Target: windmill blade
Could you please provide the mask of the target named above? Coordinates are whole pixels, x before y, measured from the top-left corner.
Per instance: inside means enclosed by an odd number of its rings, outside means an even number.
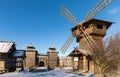
[[[100,12],[110,4],[114,1],[112,0],[100,0],[100,2],[89,12],[85,18],[86,19],[82,21],[85,22],[89,20],[95,16],[96,14]],[[92,49],[96,49],[96,47],[99,51],[99,47],[97,47],[96,43],[94,41],[91,36],[88,36],[90,35],[81,28],[80,29],[86,39],[87,43],[88,42]],[[82,23],[81,22],[81,24],[82,24]]]
[[[76,17],[63,5],[62,5],[60,10],[61,14],[62,15],[72,23],[76,25],[77,24]]]
[[[63,53],[65,53],[68,48],[72,42],[74,38],[71,34],[70,36],[61,48],[60,51]]]
[[[85,22],[92,18],[98,13],[100,12],[110,4],[114,1],[112,0],[100,0],[100,2],[89,12],[85,18],[84,22],[85,20]]]
[[[65,53],[68,48],[72,42],[74,37],[71,35],[64,44],[61,48],[61,50],[60,48],[61,52]]]
[[[100,0],[100,2],[89,12],[84,21],[88,21],[90,19],[94,17],[92,16],[94,16],[101,11],[103,11],[101,10],[107,7],[107,6],[113,2],[113,0]],[[88,35],[90,34],[86,34],[88,33],[83,30],[82,31],[82,27],[81,30],[83,33],[86,39],[88,40],[89,44],[91,44],[91,45],[94,49],[95,44],[94,40]],[[93,44],[94,44],[94,45],[93,46]]]
[[[71,44],[74,38],[73,36],[66,46],[63,52],[64,54],[66,52],[68,48]]]
[[[108,6],[110,4],[114,1],[112,0],[100,0],[100,1],[87,15],[83,21],[84,22],[85,22],[92,18],[98,13]],[[62,5],[60,11],[63,16],[71,22],[76,25],[77,24],[76,17],[73,15],[72,14],[64,5]],[[72,42],[74,38],[72,35],[71,35],[62,47],[61,50],[61,52],[65,53],[68,48]],[[86,33],[88,32],[85,32],[82,28],[81,30],[84,36],[88,42],[91,46],[91,48],[92,46],[94,50],[94,48],[95,44],[93,39],[89,36],[90,35]]]
[[[76,17],[63,5],[62,5],[60,10],[61,14],[62,15],[72,23],[75,25],[77,24]],[[71,35],[65,43],[61,48],[61,50],[60,48],[61,52],[65,53],[68,48],[72,42],[74,38],[72,35]]]
[[[63,52],[64,48],[65,48],[67,43],[68,43],[72,36],[70,35],[66,42],[64,44],[61,48],[60,51]]]

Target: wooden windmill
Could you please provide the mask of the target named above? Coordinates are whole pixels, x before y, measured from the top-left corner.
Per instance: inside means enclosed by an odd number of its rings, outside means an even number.
[[[63,5],[62,5],[60,10],[62,15],[72,23],[75,25],[71,30],[72,30],[72,34],[70,36],[61,48],[61,50],[60,48],[61,52],[65,53],[68,48],[72,42],[75,36],[77,41],[77,42],[82,43],[84,43],[80,45],[82,46],[81,47],[82,49],[86,49],[86,47],[88,46],[92,49],[93,49],[97,48],[95,46],[96,42],[95,44],[95,39],[98,39],[99,41],[99,38],[95,38],[94,40],[94,36],[91,35],[95,35],[95,34],[100,36],[100,38],[101,36],[100,41],[102,37],[106,34],[106,30],[112,23],[107,21],[97,20],[99,19],[94,19],[93,17],[100,12],[110,4],[114,1],[112,0],[100,0],[100,2],[98,2],[98,4],[88,13],[83,21],[79,23],[76,21],[76,17]],[[89,28],[92,27],[91,29],[93,30],[93,28],[97,27],[96,28],[96,30],[100,30],[99,31],[98,33],[88,31],[91,30],[89,29],[90,30],[86,30]],[[86,41],[88,45],[87,46],[84,45],[85,42],[81,42],[84,40]],[[101,27],[101,31],[100,29]]]

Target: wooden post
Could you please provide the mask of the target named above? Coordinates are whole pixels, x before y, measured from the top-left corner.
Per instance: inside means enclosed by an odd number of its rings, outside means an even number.
[[[90,62],[90,72],[93,73],[94,73],[94,63],[92,59]]]
[[[78,58],[78,70],[83,70],[83,58],[84,57],[80,56]]]
[[[74,71],[74,56],[72,56],[72,65]]]
[[[80,56],[78,56],[78,70],[82,69],[80,67]]]
[[[87,72],[88,70],[88,61],[86,57],[87,56],[83,56],[83,72]]]
[[[83,56],[81,56],[80,59],[80,69],[83,70]]]

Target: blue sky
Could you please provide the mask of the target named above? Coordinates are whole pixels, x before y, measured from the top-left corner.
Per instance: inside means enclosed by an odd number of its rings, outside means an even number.
[[[72,14],[76,16],[78,22],[80,22],[84,19],[86,15],[96,4],[99,0],[0,0],[0,40],[3,41],[12,41],[16,42],[17,46],[17,49],[26,49],[26,46],[31,44],[37,48],[35,49],[42,53],[46,53],[49,47],[56,47],[59,52],[61,47],[62,46],[69,36],[70,36],[71,32],[70,30],[74,25],[71,23],[60,14],[60,7],[63,3],[72,13]],[[96,14],[95,18],[116,22],[116,23],[111,26],[107,32],[106,38],[107,37],[119,31],[120,29],[119,25],[120,23],[120,0],[114,0],[114,2],[97,15]],[[74,48],[72,47],[78,46],[78,45],[75,40],[74,41],[70,47],[69,48],[66,54],[67,54]],[[64,54],[59,53],[62,55]]]

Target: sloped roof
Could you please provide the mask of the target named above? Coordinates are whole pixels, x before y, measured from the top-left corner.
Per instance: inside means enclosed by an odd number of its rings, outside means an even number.
[[[31,49],[35,50],[35,47],[33,45],[29,45],[28,44],[27,49]]]
[[[87,56],[87,55],[91,54],[90,51],[87,51],[79,48],[75,48],[75,49],[71,51],[71,53],[67,56],[73,56],[81,54],[83,54]]]
[[[49,48],[47,53],[51,52],[55,53],[59,53],[57,52],[55,47],[51,47]]]
[[[38,56],[48,56],[48,54],[46,53],[38,53]]]
[[[13,54],[12,56],[15,57],[24,57],[25,55],[25,50],[16,50]]]
[[[108,29],[113,22],[108,21],[104,20],[101,20],[93,18],[88,21],[83,23],[83,25],[89,24],[90,23],[94,23],[99,22],[103,24],[105,24],[105,25],[107,28]]]
[[[78,51],[86,55],[90,54],[90,52],[82,49],[77,48]]]
[[[0,53],[7,53],[10,49],[14,43],[14,42],[1,41],[0,42]]]
[[[98,22],[102,24],[106,24],[105,25],[107,28],[108,29],[112,23],[115,23],[113,22],[108,21],[104,20],[101,20],[93,18],[85,22],[82,22],[82,26],[85,26],[91,23],[98,23]],[[72,28],[71,29],[71,30],[75,29],[79,26],[80,26],[81,23],[79,23],[79,24],[75,26]]]

